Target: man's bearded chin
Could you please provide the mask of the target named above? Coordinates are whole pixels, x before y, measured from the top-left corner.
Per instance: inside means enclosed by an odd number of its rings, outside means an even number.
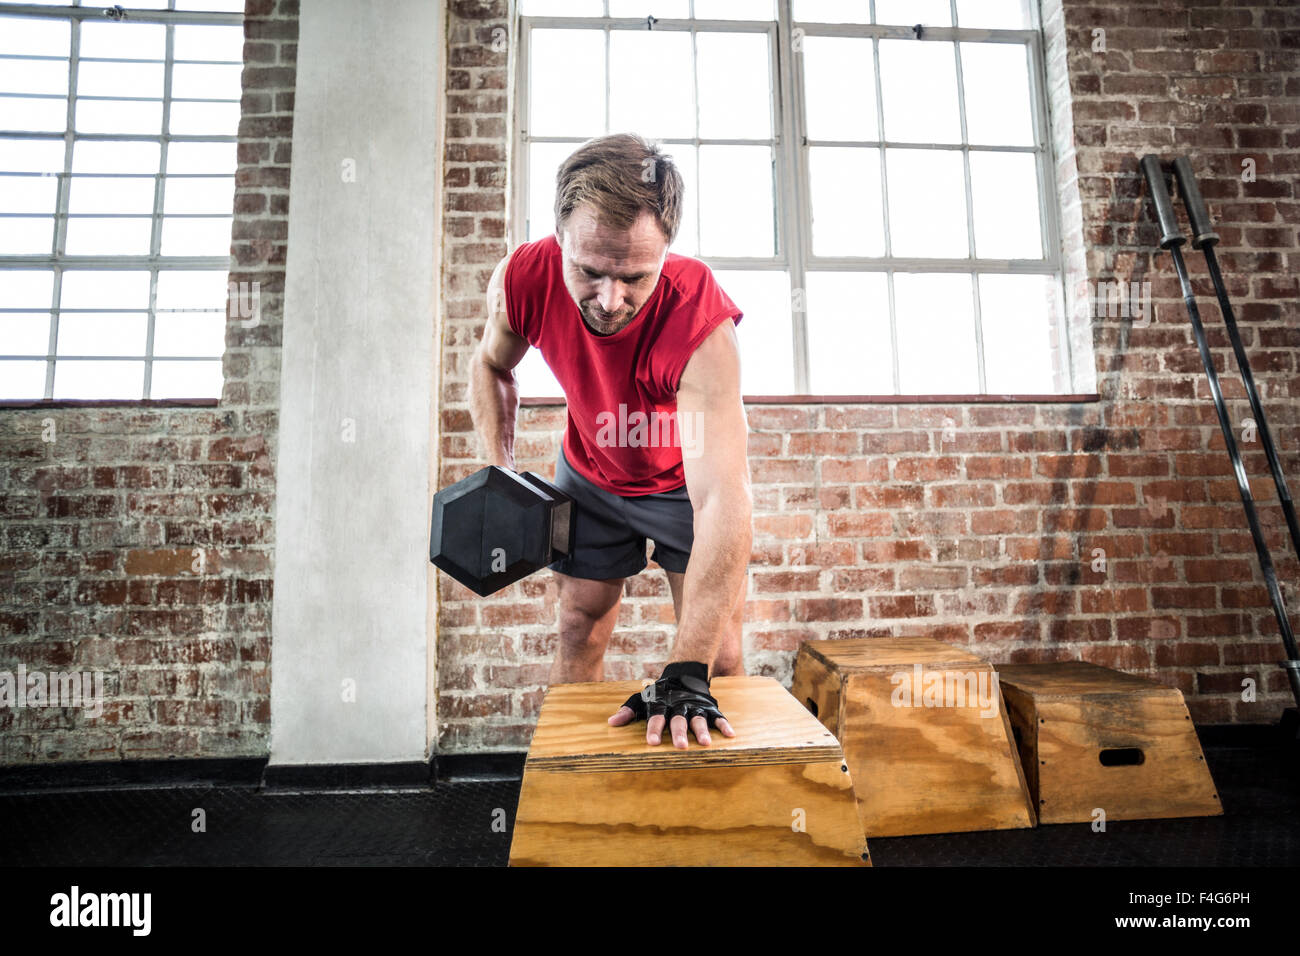
[[[598,326],[615,324],[631,316],[631,310],[626,307],[611,315],[605,316],[600,308],[592,302],[582,304],[583,314],[590,324]]]

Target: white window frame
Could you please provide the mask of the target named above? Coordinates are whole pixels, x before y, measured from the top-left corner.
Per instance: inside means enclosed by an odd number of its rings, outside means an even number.
[[[978,275],[982,273],[1045,275],[1055,280],[1058,365],[1054,370],[1061,397],[1073,393],[1076,381],[1064,297],[1060,215],[1048,112],[1043,38],[1037,4],[1025,2],[1031,27],[1017,30],[926,26],[918,37],[910,26],[793,22],[790,0],[776,0],[777,18],[770,21],[655,19],[654,31],[762,32],[768,35],[775,100],[772,105],[775,208],[777,224],[776,255],[769,258],[697,256],[715,270],[772,270],[788,272],[792,291],[806,289],[805,276],[811,271],[886,272],[887,278],[894,397],[900,396],[893,276],[898,272],[966,273],[972,276],[979,392],[973,399],[987,396]],[[1038,175],[1040,229],[1045,253],[1041,259],[907,258],[890,255],[886,170],[882,161],[881,177],[886,256],[812,256],[807,149],[820,145],[884,149],[901,147],[952,150],[962,153],[969,246],[974,249],[969,153],[981,151],[1034,153]],[[872,141],[817,141],[806,138],[802,81],[794,39],[796,26],[804,36],[868,37],[872,41],[877,116],[883,115],[879,52],[881,39],[904,39],[916,42],[954,42],[962,141],[955,144]],[[960,46],[960,41],[1023,44],[1029,64],[1033,146],[969,146]],[[598,17],[529,17],[515,14],[516,49],[513,80],[512,138],[509,162],[511,188],[510,247],[524,241],[529,207],[527,161],[530,142],[582,142],[572,137],[532,137],[527,129],[530,33],[537,28],[597,29],[608,32],[650,28],[645,19]],[[792,347],[795,395],[752,397],[805,401],[823,398],[809,393],[810,366],[806,311],[792,310]],[[721,143],[757,143],[761,140],[661,139],[663,146]],[[954,23],[958,21],[956,0],[949,0]],[[836,396],[835,400],[852,401],[861,396]]]

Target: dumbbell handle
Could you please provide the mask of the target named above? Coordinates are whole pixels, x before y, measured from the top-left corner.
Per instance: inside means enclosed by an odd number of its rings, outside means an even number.
[[[553,557],[569,556],[570,550],[570,538],[572,499],[554,485],[532,472],[515,472],[517,476],[528,482],[548,497],[558,502],[551,512],[551,548]]]

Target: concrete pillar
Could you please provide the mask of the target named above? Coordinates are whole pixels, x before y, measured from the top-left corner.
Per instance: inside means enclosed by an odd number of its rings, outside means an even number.
[[[441,135],[439,102],[445,45],[443,3],[429,0],[309,0],[301,5],[286,270],[276,509],[271,701],[272,765],[425,760],[432,731],[431,577],[427,559],[427,520],[436,423],[431,421],[437,340],[436,253]]]

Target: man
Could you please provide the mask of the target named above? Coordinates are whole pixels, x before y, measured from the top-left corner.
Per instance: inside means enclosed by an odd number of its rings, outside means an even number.
[[[746,417],[741,399],[739,355],[735,326],[743,316],[701,261],[667,252],[680,224],[683,184],[673,161],[637,135],[617,134],[585,142],[561,166],[557,175],[554,235],[520,245],[498,264],[489,283],[487,323],[470,367],[471,414],[490,463],[514,470],[513,442],[519,392],[513,371],[531,345],[538,348],[566,394],[568,417],[555,483],[574,498],[578,513],[571,556],[551,565],[559,584],[559,643],[550,682],[599,681],[626,578],[644,569],[646,538],[655,541],[654,559],[666,570],[678,629],[663,676],[609,717],[614,727],[647,717],[646,743],[658,746],[666,723],[676,748],[688,747],[688,727],[701,745],[710,745],[709,727],[735,735],[707,688],[709,676],[744,674],[741,637],[747,567],[752,539]]]

